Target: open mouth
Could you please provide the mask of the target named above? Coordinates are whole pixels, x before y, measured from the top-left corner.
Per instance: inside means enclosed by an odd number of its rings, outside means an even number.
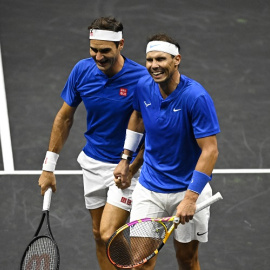
[[[99,62],[98,60],[97,63],[99,66],[105,66],[107,62],[108,61]]]
[[[96,64],[101,67],[104,67],[108,62],[108,60],[97,61],[96,59]]]
[[[153,77],[157,78],[161,77],[164,73],[165,72],[159,71],[155,71],[151,73]]]

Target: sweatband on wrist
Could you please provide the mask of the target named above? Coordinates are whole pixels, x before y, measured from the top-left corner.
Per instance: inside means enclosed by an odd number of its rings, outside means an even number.
[[[129,150],[133,152],[135,152],[136,151],[143,136],[143,133],[139,133],[128,129],[126,131],[126,137],[124,145],[124,149]]]
[[[108,30],[96,29],[90,29],[89,38],[90,40],[94,39],[95,40],[114,41],[120,41],[122,38],[122,31],[116,32]]]
[[[201,193],[205,186],[210,180],[211,182],[212,177],[207,175],[207,174],[194,170],[192,178],[190,183],[188,187],[188,191],[189,190],[193,191],[199,194]]]
[[[42,170],[47,171],[54,172],[55,170],[56,164],[59,157],[59,154],[49,151],[47,151],[46,154],[43,164]]]
[[[151,41],[147,44],[146,53],[153,51],[159,51],[163,52],[168,53],[175,56],[179,54],[179,50],[177,46],[171,43],[163,41],[159,41],[155,40],[156,41]]]

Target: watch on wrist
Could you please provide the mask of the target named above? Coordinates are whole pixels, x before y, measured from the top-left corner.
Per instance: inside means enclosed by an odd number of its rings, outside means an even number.
[[[128,160],[130,163],[132,159],[132,157],[126,154],[125,155],[122,151],[121,155],[121,159]]]

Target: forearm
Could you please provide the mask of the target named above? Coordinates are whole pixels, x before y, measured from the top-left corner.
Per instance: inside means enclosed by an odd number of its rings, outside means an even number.
[[[201,154],[198,160],[196,165],[195,170],[206,174],[210,176],[211,175],[217,160],[218,156],[218,150],[216,136],[211,136],[209,137],[197,140],[197,141],[199,145],[202,150]]]
[[[217,160],[218,154],[218,152],[214,150],[215,151],[208,151],[207,153],[203,152],[201,154],[196,165],[195,170],[198,171],[202,172],[210,176],[211,175]]]
[[[143,143],[136,157],[132,163],[129,167],[130,167],[130,172],[131,170],[132,175],[136,175],[134,174],[139,170],[143,163],[143,156],[145,147],[144,143]]]
[[[71,107],[64,102],[62,107],[57,114],[54,121],[53,125],[49,144],[49,148],[46,154],[42,168],[42,173],[39,179],[39,184],[41,188],[42,196],[49,186],[51,186],[54,193],[56,190],[56,181],[55,177],[54,172],[59,154],[63,147],[68,137],[73,122],[73,118],[76,108]]]
[[[144,125],[141,113],[137,111],[134,111],[131,116],[128,124],[128,129],[129,129],[136,132],[140,133],[144,133]]]
[[[50,138],[48,150],[52,152],[57,153],[59,154],[63,147],[69,135],[73,122],[73,117],[69,117],[64,114],[60,111],[59,111],[56,116],[53,125]]]
[[[144,130],[144,125],[142,117],[140,112],[136,111],[134,111],[131,116],[129,122],[128,127],[127,129],[135,132],[143,134],[145,129]],[[130,156],[134,153],[133,152],[127,149],[124,149],[124,153]],[[144,150],[144,146],[143,144],[143,148],[140,149],[139,157],[138,158],[142,157],[143,155]],[[141,160],[142,162],[142,159]]]
[[[52,129],[51,134],[48,151],[46,153],[42,168],[43,171],[52,172],[54,172],[56,167],[60,152],[63,147],[64,144],[67,139],[70,129],[72,125],[72,118],[68,121],[61,116],[63,115],[59,112],[56,116],[53,125]]]
[[[141,166],[143,162],[143,157],[144,145],[140,150],[136,158],[133,162],[133,164],[129,165],[133,152],[136,150],[143,135],[144,129],[143,121],[140,112],[134,111],[131,116],[129,121],[128,128],[124,145],[124,155],[122,155],[122,159],[115,169],[114,171],[115,181],[116,185],[120,188],[125,188],[130,186],[131,179],[134,174],[138,171]]]
[[[211,175],[215,164],[217,159],[217,153],[214,151],[203,151],[197,163],[190,183],[183,199],[178,206],[176,216],[180,216],[180,222],[183,224],[190,221],[195,213],[196,209],[196,202],[200,194],[205,186],[211,179],[210,175]]]
[[[216,137],[214,136],[211,136],[203,138],[197,140],[198,144],[202,150],[201,154],[199,158],[195,167],[195,169],[193,172],[192,178],[190,184],[189,182],[188,190],[200,194],[204,188],[207,183],[212,179],[212,172],[213,170],[218,157],[218,151]]]

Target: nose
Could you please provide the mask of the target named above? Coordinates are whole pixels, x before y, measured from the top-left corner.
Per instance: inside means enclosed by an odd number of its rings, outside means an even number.
[[[157,62],[154,58],[151,65],[152,68],[154,68],[152,69],[157,68],[159,67],[158,62],[158,60]]]
[[[96,60],[98,61],[102,60],[103,56],[100,52],[97,52],[96,55]]]

